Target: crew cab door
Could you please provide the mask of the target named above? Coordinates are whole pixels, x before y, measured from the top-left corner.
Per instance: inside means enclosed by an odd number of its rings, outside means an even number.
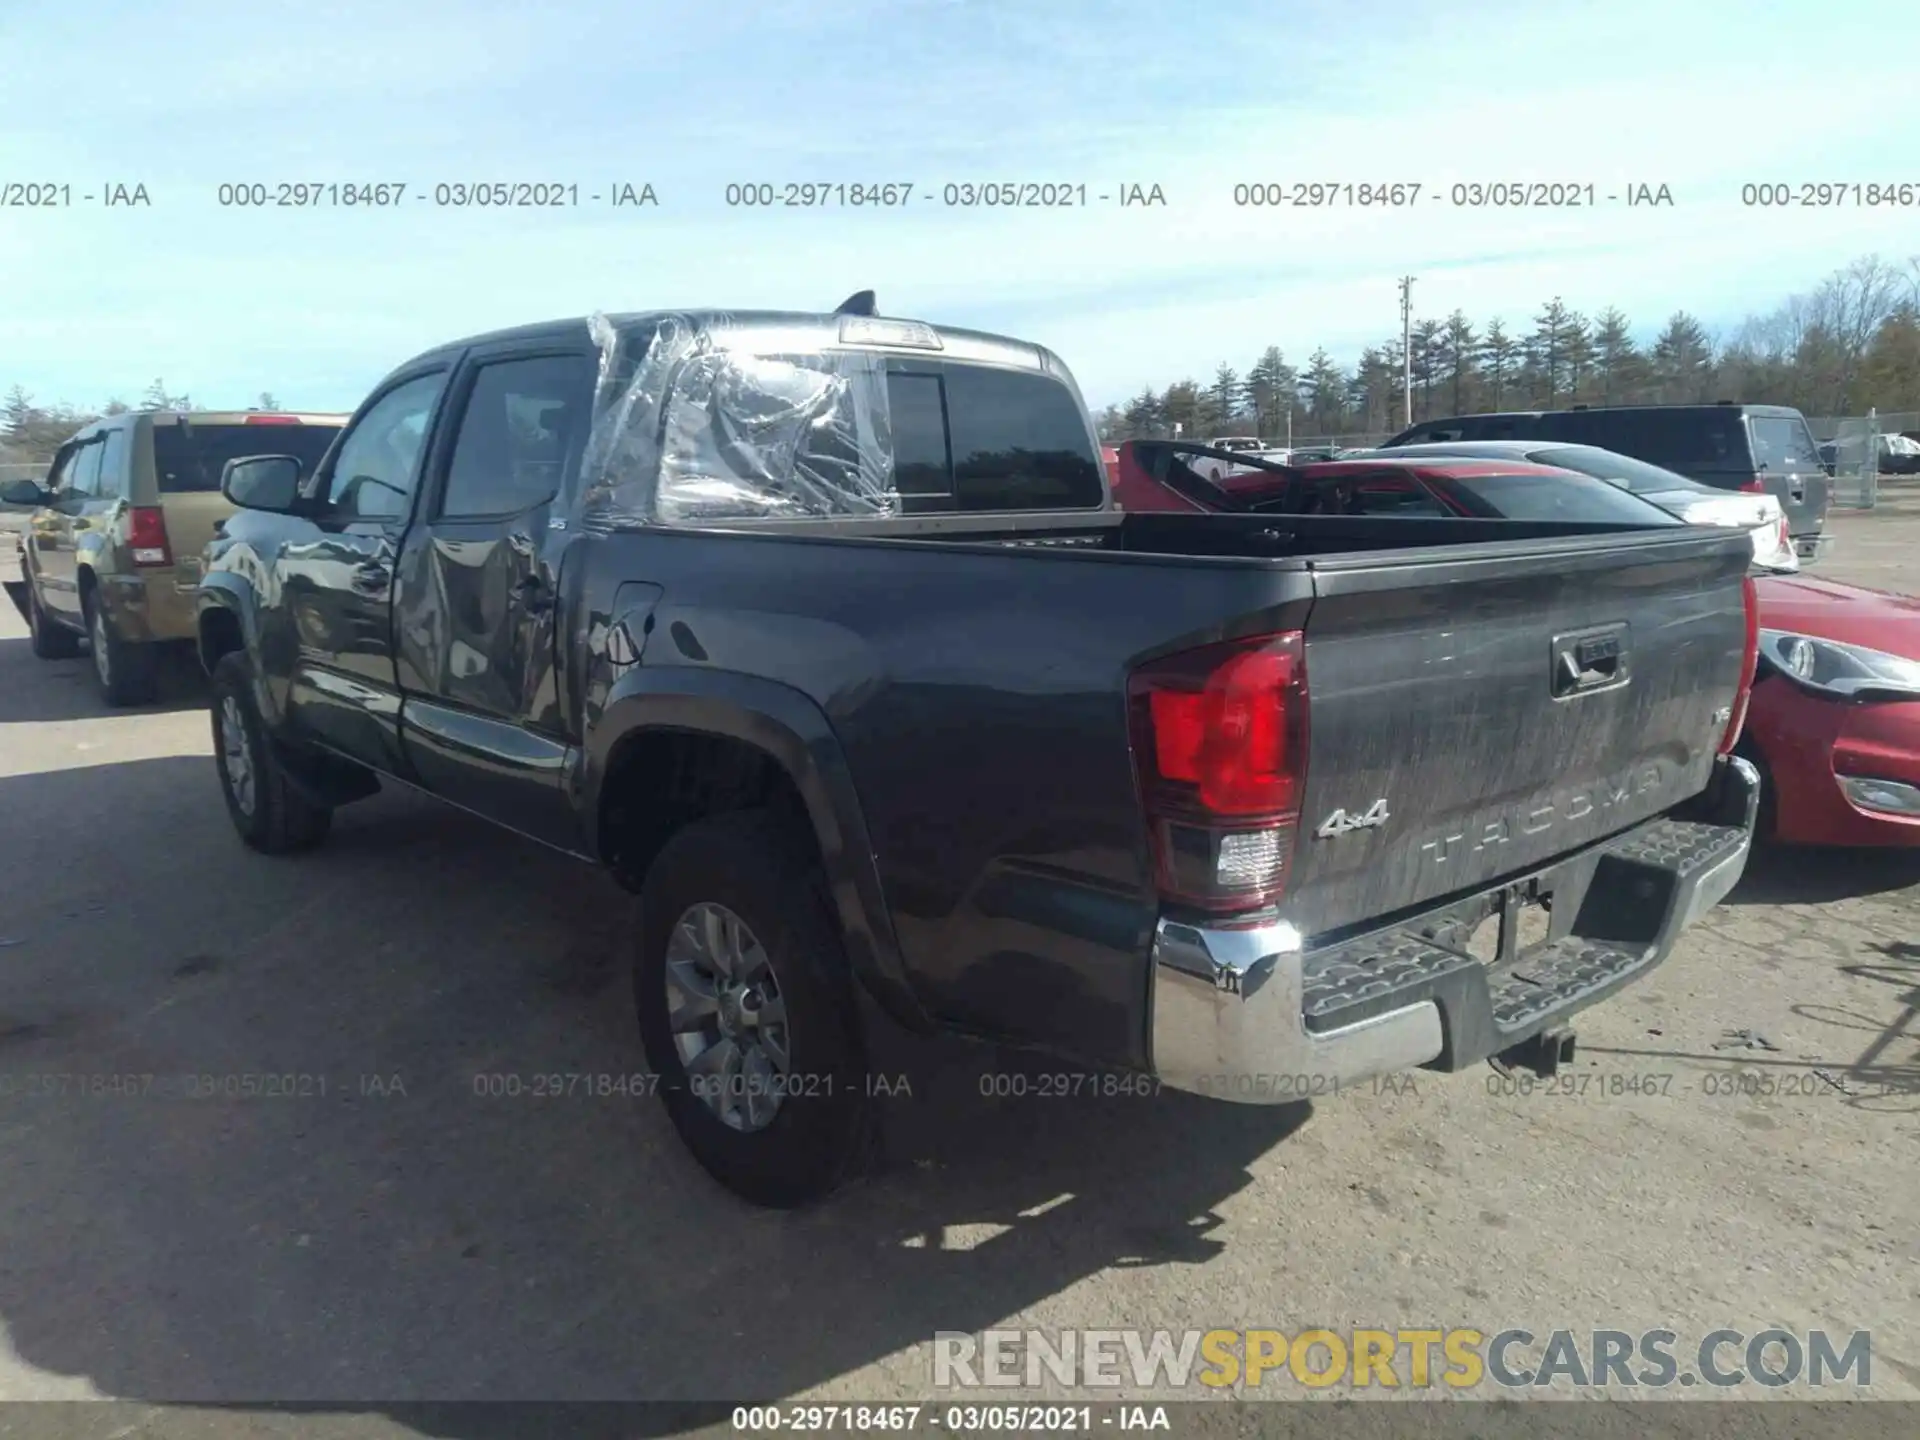
[[[563,730],[555,672],[556,603],[561,554],[572,534],[553,515],[564,477],[576,472],[588,432],[596,369],[588,350],[561,342],[533,349],[522,343],[476,349],[462,363],[432,457],[419,522],[409,533],[402,553],[395,614],[403,706],[402,740],[415,776],[435,793],[517,830],[569,850],[580,850],[581,838],[565,782],[576,754]]]
[[[275,566],[284,604],[292,618],[296,651],[287,700],[288,725],[305,737],[394,775],[409,776],[399,742],[400,691],[396,675],[391,605],[401,544],[407,529],[426,445],[448,376],[442,368],[402,378],[365,403],[316,475],[303,486],[310,524],[278,548]]]

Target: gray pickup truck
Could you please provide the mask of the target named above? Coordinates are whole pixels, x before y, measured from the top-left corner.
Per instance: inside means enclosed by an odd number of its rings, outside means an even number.
[[[631,952],[640,1035],[673,1124],[710,1173],[754,1202],[791,1206],[828,1191],[846,1170],[872,1117],[868,1037],[880,1021],[1041,1048],[1103,1071],[1238,1101],[1297,1102],[1382,1071],[1461,1068],[1492,1056],[1548,1070],[1568,1053],[1566,1017],[1648,971],[1742,873],[1758,798],[1755,772],[1732,754],[1756,653],[1747,536],[1683,525],[1124,514],[1112,505],[1092,424],[1067,367],[1044,347],[877,315],[858,299],[834,313],[646,313],[538,325],[445,344],[382,380],[316,468],[282,456],[235,461],[223,485],[239,509],[207,551],[198,604],[220,783],[240,836],[269,854],[320,842],[334,809],[396,780],[611,871],[641,896]]]

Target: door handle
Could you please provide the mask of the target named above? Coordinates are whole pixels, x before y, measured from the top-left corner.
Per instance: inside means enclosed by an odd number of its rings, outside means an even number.
[[[362,593],[373,594],[384,593],[391,579],[391,572],[386,566],[376,562],[369,562],[359,566],[352,572],[351,583],[353,589]]]

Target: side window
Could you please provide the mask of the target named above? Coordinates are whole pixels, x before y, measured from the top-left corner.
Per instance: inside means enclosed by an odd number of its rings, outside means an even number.
[[[73,465],[79,448],[70,444],[60,448],[49,468],[46,486],[49,491],[64,492],[73,470]]]
[[[549,500],[557,493],[569,454],[580,449],[590,417],[594,371],[584,356],[550,356],[498,362],[481,367],[471,388],[455,445],[440,513],[448,518],[515,515]]]
[[[78,447],[68,471],[69,477],[65,488],[68,495],[93,497],[99,493],[98,486],[103,445],[96,437]]]
[[[332,466],[327,500],[334,519],[403,519],[409,511],[427,429],[447,375],[441,371],[403,382],[376,401],[342,440]]]
[[[953,488],[942,382],[938,375],[894,372],[888,378],[889,401],[896,486],[902,495],[922,502],[909,508],[920,510],[950,508]]]
[[[129,498],[130,490],[127,462],[128,448],[125,430],[116,428],[105,433],[99,444],[101,455],[96,493],[105,498]]]

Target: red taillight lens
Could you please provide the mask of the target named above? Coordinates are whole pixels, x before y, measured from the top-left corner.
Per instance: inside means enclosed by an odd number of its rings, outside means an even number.
[[[1305,778],[1308,708],[1303,634],[1295,631],[1198,648],[1142,666],[1129,679],[1130,720],[1142,799],[1153,840],[1159,886],[1169,898],[1207,909],[1232,909],[1272,902],[1284,889]]]
[[[135,507],[129,510],[129,534],[128,547],[136,566],[163,566],[173,564],[163,512],[159,507]]]
[[[288,425],[299,425],[304,422],[296,416],[260,413],[249,413],[245,419],[244,423],[250,425],[265,425],[269,424]]]
[[[1733,703],[1731,716],[1718,748],[1718,753],[1723,756],[1730,754],[1738,742],[1749,705],[1751,690],[1757,671],[1759,627],[1759,611],[1757,591],[1753,577],[1743,577],[1743,594],[1745,614],[1745,647],[1738,689]]]
[[[1750,494],[1763,495],[1768,493],[1765,482],[1757,477],[1743,483],[1740,488],[1741,492]]]

